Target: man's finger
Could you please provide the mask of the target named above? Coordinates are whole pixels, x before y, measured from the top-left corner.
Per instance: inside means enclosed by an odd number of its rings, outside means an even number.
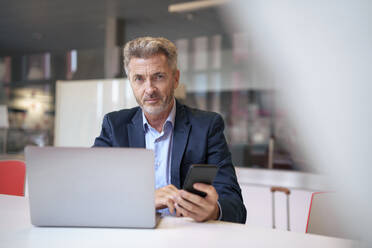
[[[196,194],[190,193],[184,190],[180,190],[179,194],[180,194],[182,198],[196,205],[201,206],[205,206],[205,199]]]
[[[175,202],[174,207],[176,212],[176,216],[178,217],[182,217],[183,216],[180,211],[178,207],[178,204],[176,203]]]
[[[166,188],[172,191],[177,192],[178,190],[174,185],[170,184],[164,187],[165,188]]]
[[[181,197],[177,197],[173,199],[176,201],[177,205],[179,205],[184,209],[188,210],[190,212],[195,213],[200,212],[201,208],[200,210],[201,207],[190,202],[186,200]]]
[[[188,211],[178,204],[176,204],[176,209],[178,213],[179,211],[181,215],[185,217],[189,217],[195,220],[196,221],[200,222],[203,221],[203,218],[200,216],[189,211]]]
[[[211,185],[200,183],[195,183],[194,185],[193,183],[193,188],[199,191],[200,191],[204,192],[208,194],[213,193],[214,189],[215,188]]]
[[[170,213],[173,214],[175,209],[174,207],[174,203],[175,204],[173,200],[169,199],[167,199],[166,206],[167,204]]]
[[[174,196],[178,195],[179,191],[174,185],[168,185],[162,188],[163,192],[167,192],[166,193],[171,195]]]
[[[175,186],[170,184],[170,185],[165,186],[156,190],[155,193],[155,199],[156,209],[162,209],[168,207],[170,211],[174,211],[174,202],[169,203],[168,200],[173,198],[179,196],[179,191]]]
[[[195,183],[193,186],[195,189],[206,193],[208,195],[204,198],[207,198],[218,199],[218,195],[214,187],[211,185],[200,183]]]

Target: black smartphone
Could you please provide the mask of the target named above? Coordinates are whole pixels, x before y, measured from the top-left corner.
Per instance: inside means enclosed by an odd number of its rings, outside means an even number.
[[[216,175],[218,169],[216,165],[208,164],[194,164],[189,168],[183,187],[183,189],[187,191],[198,195],[202,197],[206,197],[206,193],[204,192],[199,191],[193,188],[193,184],[196,183],[212,184],[213,181]]]

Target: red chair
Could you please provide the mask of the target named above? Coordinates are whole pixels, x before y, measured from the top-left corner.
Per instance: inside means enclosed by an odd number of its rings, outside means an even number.
[[[25,182],[25,176],[26,170],[24,161],[12,160],[4,160],[0,162],[0,194],[4,194],[20,196],[24,196]]]

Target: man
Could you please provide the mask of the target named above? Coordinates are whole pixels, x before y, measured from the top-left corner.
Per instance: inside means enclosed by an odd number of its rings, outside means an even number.
[[[135,97],[139,106],[131,109],[126,109],[105,115],[100,136],[96,138],[94,146],[133,147],[144,147],[155,151],[155,173],[156,179],[155,204],[158,211],[169,212],[174,215],[190,217],[199,222],[218,219],[226,221],[245,223],[246,217],[246,210],[243,203],[241,193],[223,132],[224,124],[221,116],[215,113],[192,109],[175,101],[174,92],[179,83],[180,72],[177,68],[177,51],[175,45],[165,38],[142,37],[128,42],[124,49],[124,66],[130,82]],[[188,169],[193,164],[215,164],[219,167],[213,186],[200,183],[195,184],[194,188],[207,194],[204,198],[180,189],[183,185]]]

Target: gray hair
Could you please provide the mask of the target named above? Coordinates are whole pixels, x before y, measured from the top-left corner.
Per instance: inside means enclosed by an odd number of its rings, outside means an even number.
[[[124,50],[124,66],[126,74],[128,75],[128,66],[130,61],[132,57],[139,58],[148,58],[156,54],[164,54],[167,58],[168,64],[174,72],[177,70],[177,49],[174,43],[165,38],[161,37],[140,37],[126,43]]]

